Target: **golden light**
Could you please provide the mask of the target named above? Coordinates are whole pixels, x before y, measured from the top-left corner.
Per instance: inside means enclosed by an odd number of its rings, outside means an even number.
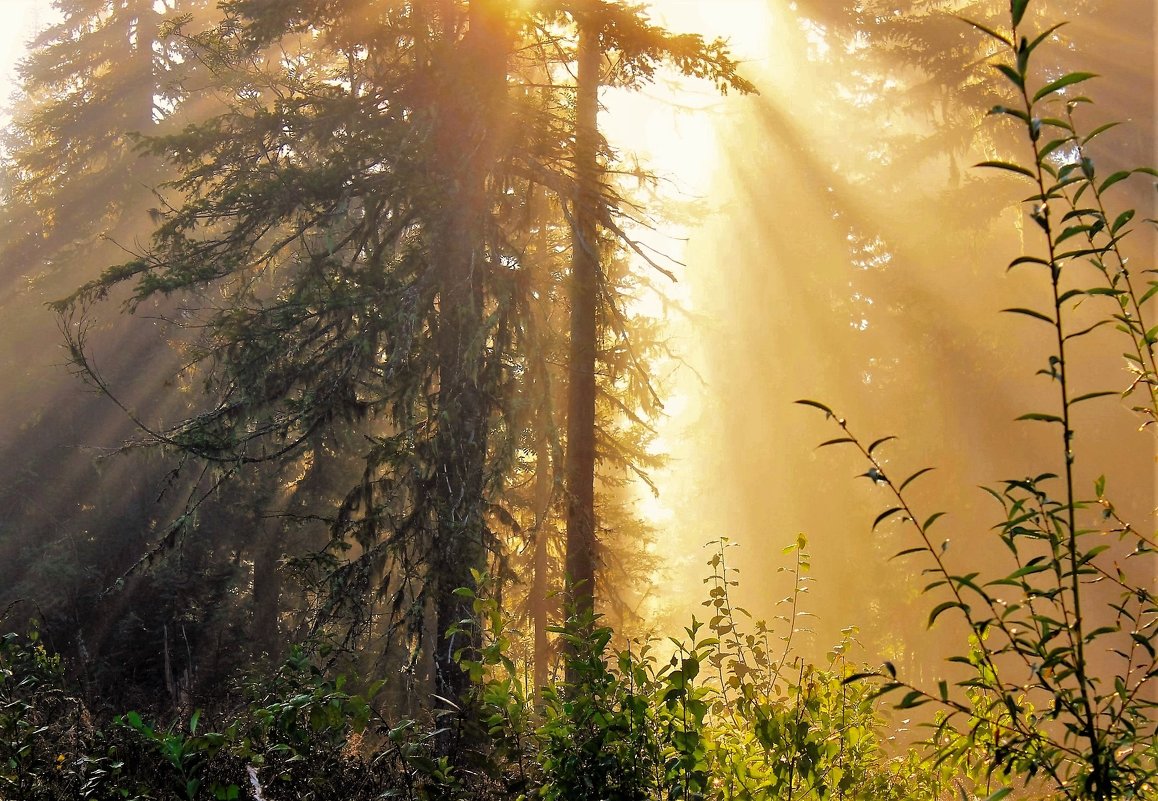
[[[16,87],[15,67],[18,61],[24,55],[28,41],[47,20],[52,11],[48,0],[4,0],[4,25],[0,27],[0,99],[6,108]]]
[[[726,216],[729,210],[713,205],[713,185],[718,182],[726,143],[720,135],[739,122],[743,100],[733,96],[721,97],[714,87],[702,81],[666,74],[641,91],[605,91],[601,126],[610,143],[628,163],[637,158],[641,169],[657,177],[655,191],[661,215],[629,232],[680,280],[675,284],[653,272],[659,292],[639,298],[634,311],[666,319],[676,356],[653,366],[665,409],[650,450],[670,457],[670,463],[652,474],[660,491],[658,495],[640,481],[636,486],[636,513],[657,532],[661,542],[669,543],[672,535],[686,535],[676,514],[679,497],[694,491],[693,436],[703,409],[703,390],[696,365],[700,360],[697,333],[687,315],[697,314],[684,269],[689,241],[707,218]],[[764,71],[775,27],[766,0],[654,0],[648,5],[652,21],[675,33],[695,32],[707,39],[727,39],[734,56],[748,67],[744,72],[750,80]],[[702,562],[700,549],[663,547],[660,573],[653,577],[652,588],[683,585],[669,581],[673,575],[695,572]],[[655,588],[639,611],[653,623],[671,612],[673,598]],[[642,273],[650,269],[640,263]]]

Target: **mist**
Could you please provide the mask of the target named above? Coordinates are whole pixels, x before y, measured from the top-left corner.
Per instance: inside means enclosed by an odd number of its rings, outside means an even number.
[[[652,788],[621,797],[688,798],[695,781],[727,798],[834,798],[827,767],[797,788],[797,748],[839,751],[842,799],[859,780],[843,761],[846,730],[863,726],[870,797],[940,799],[1016,782],[1029,799],[1046,763],[1066,798],[1108,801],[1108,758],[1153,784],[1153,749],[1129,751],[1151,712],[1155,625],[1153,555],[1158,489],[1153,329],[1135,336],[1124,276],[1145,293],[1158,249],[1154,175],[1138,168],[1158,161],[1158,12],[1152,0],[910,0],[678,0],[545,6],[472,0],[335,4],[59,0],[39,8],[40,30],[18,68],[2,143],[0,261],[0,603],[0,667],[19,662],[67,698],[78,750],[103,741],[102,725],[137,744],[125,770],[144,777],[165,736],[195,743],[201,713],[224,733],[202,760],[229,782],[174,785],[190,799],[284,780],[297,789],[357,766],[385,787],[462,788],[462,798],[582,798],[566,789],[598,773],[586,762],[564,777],[567,748],[638,761],[602,767]],[[951,761],[930,763],[871,688],[906,689],[954,715],[977,712],[970,676],[1009,662],[1030,678],[985,686],[1036,744],[1080,718],[1092,752],[1066,739],[1060,764],[969,730]],[[1110,187],[1123,262],[1099,276],[1093,242],[1109,221],[1059,234],[1045,223],[1062,196],[1029,198],[1046,172],[1096,174]],[[1027,83],[1049,86],[1047,128],[1099,132],[1086,144],[1066,137],[1038,158],[1018,116],[1017,69],[995,70],[1003,30],[1039,29],[1066,15],[1039,43]],[[1042,653],[1021,646],[999,609],[1019,608],[1024,593]],[[959,591],[986,582],[991,620],[977,624]],[[1037,489],[1072,475],[1075,503],[1058,507]],[[1091,249],[1044,261],[1042,254],[1083,233]],[[1130,727],[1105,756],[1094,723]],[[1075,659],[1042,667],[1064,631]],[[768,621],[767,631],[742,641],[739,618]],[[1001,538],[1031,518],[1024,552]],[[765,795],[728,782],[752,768]],[[1048,563],[1061,590],[1031,584]],[[990,626],[1013,644],[984,651]],[[1098,542],[1086,561],[1078,565],[1077,538]],[[1076,431],[1068,458],[1057,423]]]
[[[734,22],[748,40],[754,27],[767,31],[767,51],[747,63],[761,95],[717,108],[711,116],[718,163],[706,191],[710,221],[691,230],[685,256],[688,315],[674,326],[687,366],[677,373],[677,408],[660,431],[672,459],[660,478],[659,516],[665,542],[675,542],[673,620],[706,613],[694,599],[715,539],[727,536],[738,548],[730,557],[741,570],[739,597],[754,616],[772,620],[791,587],[782,550],[804,532],[813,558],[809,594],[811,648],[819,655],[841,639],[840,629],[856,625],[866,660],[894,659],[930,677],[942,671],[943,646],[961,637],[945,620],[930,634],[917,561],[890,558],[913,543],[901,525],[871,526],[893,499],[867,477],[858,453],[818,444],[841,435],[833,424],[794,400],[812,398],[835,409],[865,441],[896,435],[881,451],[897,475],[935,468],[916,488],[923,513],[947,512],[937,526],[959,568],[987,572],[1004,563],[991,527],[1004,518],[1000,506],[980,488],[1030,475],[1056,447],[1047,426],[1014,418],[1050,404],[1050,382],[1035,374],[1047,359],[1050,332],[1000,309],[1032,305],[1048,288],[1039,276],[1005,269],[1012,258],[1041,246],[1018,201],[1025,191],[1016,181],[970,165],[1017,146],[1009,127],[983,113],[998,102],[998,84],[967,79],[976,64],[931,63],[904,49],[886,22],[857,29],[823,5],[769,3],[757,25],[738,13]],[[1155,150],[1154,7],[1146,1],[1092,6],[1064,29],[1066,69],[1091,69],[1102,76],[1087,89],[1098,105],[1080,112],[1090,127],[1111,120],[1130,121],[1096,149],[1109,166],[1146,163]],[[1140,419],[1128,399],[1106,398],[1081,410],[1077,467],[1086,494],[1103,473],[1129,519],[1150,526],[1155,508],[1153,452],[1139,441]],[[1125,389],[1131,379],[1124,362],[1104,359],[1117,348],[1109,331],[1082,344],[1075,361],[1083,386]],[[964,23],[932,9],[910,21],[906,35],[959,43],[968,30]],[[1129,242],[1130,252],[1144,264],[1155,250],[1152,230]],[[1140,181],[1123,202],[1153,209],[1152,188]]]

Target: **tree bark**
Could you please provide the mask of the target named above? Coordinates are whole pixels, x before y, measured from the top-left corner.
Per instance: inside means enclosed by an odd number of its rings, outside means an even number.
[[[279,565],[282,554],[282,532],[262,520],[253,520],[254,530],[259,532],[253,552],[253,642],[255,654],[267,656],[276,661],[282,656],[284,643],[280,628],[281,594],[281,577]]]
[[[534,687],[536,691],[545,686],[548,680],[550,656],[550,646],[548,637],[549,615],[549,604],[548,599],[550,560],[548,547],[550,512],[552,503],[554,476],[554,464],[548,431],[550,410],[549,403],[544,402],[538,425],[535,449],[535,463],[536,475],[533,501],[535,517],[534,575],[529,604],[534,629],[533,660]],[[539,386],[541,392],[549,391],[544,381]]]
[[[571,310],[566,463],[564,471],[567,502],[566,529],[566,567],[571,613],[583,619],[595,612],[597,552],[594,503],[596,370],[598,335],[597,313],[599,284],[598,221],[600,190],[600,175],[598,161],[598,102],[600,54],[599,37],[590,11],[578,20],[577,90],[575,132],[575,164],[576,192],[572,229]]]
[[[486,568],[485,524],[487,448],[492,396],[485,384],[487,335],[483,330],[485,311],[487,185],[497,157],[498,113],[502,112],[509,47],[504,5],[500,0],[472,0],[466,13],[467,32],[453,50],[434,111],[433,168],[441,207],[433,210],[430,251],[440,306],[435,338],[439,383],[433,412],[435,431],[432,444],[434,524],[429,579],[434,597],[435,627],[435,694],[457,704],[469,687],[468,677],[455,660],[456,650],[477,646],[477,636],[470,634],[447,635],[452,626],[473,616],[471,602],[453,594],[457,588],[472,585],[471,569]]]

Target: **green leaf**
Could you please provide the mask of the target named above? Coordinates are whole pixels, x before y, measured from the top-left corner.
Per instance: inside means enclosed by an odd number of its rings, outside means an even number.
[[[1064,130],[1071,134],[1075,133],[1071,124],[1062,119],[1051,117],[1042,117],[1039,121],[1042,127],[1052,127]]]
[[[881,697],[896,690],[903,688],[903,684],[894,681],[880,685],[875,691],[868,696],[868,698],[873,699]]]
[[[897,709],[911,709],[927,703],[931,700],[923,692],[916,690],[910,690],[894,708]]]
[[[1119,214],[1112,225],[1110,230],[1112,235],[1116,235],[1119,230],[1135,216],[1135,211],[1132,209],[1128,209]]]
[[[1144,635],[1138,632],[1132,632],[1131,636],[1133,640],[1147,651],[1150,658],[1154,659],[1156,655],[1156,651],[1152,642]]]
[[[984,801],[1000,801],[1012,793],[1012,788],[1006,787],[998,790],[987,797]]]
[[[1104,325],[1111,323],[1113,321],[1109,319],[1104,319],[1076,332],[1071,333],[1065,336],[1066,341],[1080,337],[1088,334]]]
[[[1067,221],[1071,219],[1089,216],[1101,219],[1101,214],[1099,210],[1094,208],[1076,208],[1066,213],[1062,218],[1063,221]]]
[[[840,444],[856,444],[856,439],[849,437],[843,437],[839,438],[831,439],[818,444],[817,448]]]
[[[1081,395],[1071,400],[1069,405],[1073,405],[1087,400],[1104,397],[1114,396],[1118,396],[1120,393],[1116,391],[1098,391]]]
[[[1065,21],[1054,25],[1048,28],[1037,36],[1036,38],[1025,47],[1026,52],[1031,52],[1035,49],[1047,38],[1063,26],[1067,24]]]
[[[1075,236],[1091,231],[1091,226],[1087,225],[1079,225],[1065,228],[1055,239],[1055,245],[1059,245],[1064,241]]]
[[[1025,576],[1043,572],[1050,569],[1050,563],[1038,562],[1039,563],[1029,564],[1015,571],[1008,576],[1007,579],[1019,579]]]
[[[150,738],[154,736],[153,730],[146,724],[143,721],[139,714],[135,711],[130,711],[123,717],[130,727],[144,734]]]
[[[958,19],[1010,47],[1014,47],[1012,40],[993,29],[983,24],[961,16],[957,16]]]
[[[1025,420],[1028,421],[1036,421],[1058,423],[1062,423],[1064,422],[1062,418],[1056,415],[1043,413],[1027,413],[1015,419],[1019,421]]]
[[[1099,194],[1104,193],[1108,188],[1121,181],[1126,179],[1131,175],[1131,171],[1125,170],[1121,170],[1112,174],[1103,181],[1098,190]]]
[[[940,518],[946,514],[945,512],[936,512],[928,517],[922,526],[922,529],[927,530]]]
[[[894,554],[890,559],[894,559],[920,552],[925,552],[929,550],[923,546],[918,546],[905,549]]]
[[[1029,256],[1021,256],[1010,262],[1007,269],[1011,270],[1015,267],[1024,264],[1034,264],[1049,267],[1052,265],[1049,261],[1039,257]]]
[[[199,709],[192,714],[189,724],[189,729],[190,733],[195,735],[198,726],[202,711]]]
[[[1052,326],[1055,325],[1055,321],[1049,316],[1040,312],[1030,309],[1018,307],[1002,309],[1001,311],[1005,313],[1018,314],[1044,321]]]
[[[1028,70],[1029,59],[1031,54],[1028,44],[1027,38],[1023,36],[1017,49],[1016,56],[1016,69],[1020,75],[1025,75]]]
[[[890,517],[898,513],[903,511],[903,507],[892,507],[879,514],[873,523],[871,530],[875,531],[879,525]]]
[[[915,472],[902,482],[898,489],[898,492],[903,492],[908,485],[921,476],[936,469],[932,467],[926,467]]]
[[[999,105],[991,108],[988,115],[1006,115],[1014,117],[1022,121],[1028,125],[1030,122],[1030,117],[1026,112],[1019,109]]]
[[[1018,70],[1013,67],[1006,64],[997,64],[993,66],[1009,79],[1014,85],[1020,89],[1025,89],[1024,76]]]
[[[938,617],[944,612],[952,608],[965,608],[960,602],[954,601],[946,601],[937,605],[931,612],[928,619],[927,627],[931,628]]]
[[[1102,125],[1096,128],[1082,139],[1082,145],[1086,144],[1093,139],[1102,133],[1116,127],[1121,123],[1118,122],[1111,122]]]
[[[827,406],[819,402],[807,399],[800,399],[795,401],[796,404],[808,406],[821,410],[831,417],[835,416],[834,412]]]
[[[1029,0],[1011,0],[1010,4],[1012,24],[1015,29],[1021,23],[1029,4]]]
[[[1038,152],[1038,156],[1039,162],[1043,161],[1051,153],[1067,144],[1072,140],[1068,137],[1053,140],[1044,145]]]
[[[1050,94],[1056,92],[1061,89],[1099,76],[1095,73],[1083,72],[1074,72],[1065,75],[1055,80],[1048,83],[1036,92],[1033,98],[1033,102],[1035,103]]]
[[[998,169],[1015,173],[1036,180],[1036,175],[1030,170],[1023,166],[1009,162],[992,160],[987,160],[975,164],[974,167],[980,167]]]

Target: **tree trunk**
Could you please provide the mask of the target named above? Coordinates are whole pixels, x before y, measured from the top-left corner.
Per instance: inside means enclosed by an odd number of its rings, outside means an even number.
[[[473,0],[468,7],[466,32],[452,54],[436,103],[433,136],[433,166],[442,208],[434,209],[430,253],[439,295],[438,329],[435,337],[439,382],[434,414],[432,498],[435,516],[429,579],[434,597],[435,624],[435,692],[442,698],[458,703],[470,683],[453,656],[459,648],[477,646],[477,636],[466,633],[448,636],[448,628],[472,616],[471,602],[453,594],[458,587],[472,585],[471,569],[486,568],[485,534],[486,468],[491,393],[485,385],[487,337],[484,326],[484,285],[488,267],[485,245],[488,208],[487,178],[492,173],[497,152],[495,115],[502,112],[506,80],[507,36],[504,3],[499,0]]]
[[[567,501],[566,530],[566,565],[571,613],[583,618],[593,613],[595,608],[597,552],[594,505],[596,364],[598,338],[597,305],[599,285],[598,222],[600,178],[597,156],[600,47],[592,17],[581,17],[578,21],[578,57],[575,144],[576,195],[572,233],[571,316],[566,464],[564,472]]]
[[[254,530],[259,532],[253,553],[253,642],[255,655],[265,655],[277,661],[283,654],[283,639],[280,628],[281,594],[281,577],[279,564],[282,554],[282,533],[268,523],[259,518],[253,521]]]
[[[550,655],[550,647],[548,638],[549,610],[548,594],[550,562],[548,546],[550,513],[553,493],[554,464],[549,435],[550,413],[549,402],[544,402],[537,425],[535,452],[535,465],[536,475],[533,500],[535,517],[534,575],[529,604],[534,630],[533,659],[534,688],[536,692],[547,684]],[[539,389],[544,392],[550,391],[545,382],[541,381]]]

